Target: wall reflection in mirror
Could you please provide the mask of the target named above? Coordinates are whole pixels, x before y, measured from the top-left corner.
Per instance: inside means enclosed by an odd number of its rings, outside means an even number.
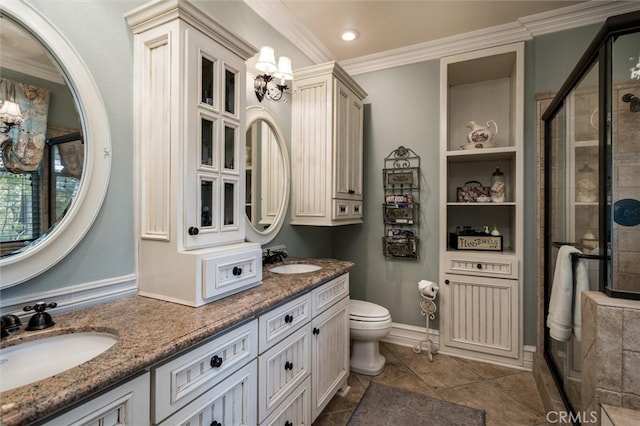
[[[247,235],[250,240],[264,243],[273,239],[279,230],[284,219],[289,197],[289,161],[287,149],[281,133],[271,115],[262,107],[255,106],[248,108],[246,143],[246,173],[245,210],[247,221]]]
[[[5,14],[0,16],[0,255],[4,257],[23,252],[45,238],[63,218],[75,199],[82,177],[85,150],[82,139],[82,127],[74,97],[56,63],[48,52],[34,36]]]

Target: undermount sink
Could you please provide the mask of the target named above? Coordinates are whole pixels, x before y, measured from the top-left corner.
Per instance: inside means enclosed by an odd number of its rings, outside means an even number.
[[[113,334],[98,332],[78,332],[39,339],[8,347],[0,350],[0,392],[12,389],[44,379],[79,365],[99,355],[114,345],[118,338]]]
[[[275,273],[284,274],[295,274],[313,272],[322,269],[320,266],[309,264],[285,264],[287,265],[282,265],[274,267],[268,270]]]

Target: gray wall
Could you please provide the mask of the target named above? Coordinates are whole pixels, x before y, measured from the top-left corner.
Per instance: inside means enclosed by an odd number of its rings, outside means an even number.
[[[288,226],[289,214],[281,232],[271,244],[286,244],[292,255],[304,257],[331,257],[352,260],[358,265],[353,269],[351,290],[353,297],[369,300],[388,307],[395,322],[421,326],[425,322],[418,309],[417,282],[421,279],[438,280],[438,210],[439,60],[425,62],[354,76],[370,96],[365,99],[364,159],[365,193],[364,224],[334,228]],[[102,95],[109,116],[113,148],[113,159],[110,186],[101,213],[85,238],[66,258],[40,277],[0,293],[0,297],[19,297],[134,273],[133,150],[132,80],[133,70],[132,36],[124,18],[126,12],[146,2],[134,0],[116,1],[28,0],[51,21],[72,44],[91,72]],[[416,262],[387,261],[382,255],[382,176],[383,158],[400,145],[412,148],[422,159],[421,228],[421,259]],[[599,27],[598,25],[565,32],[542,36],[526,44],[525,188],[527,194],[535,194],[535,93],[558,89]],[[195,1],[197,5],[209,12],[230,29],[258,47],[269,43],[277,53],[291,56],[295,68],[311,65],[309,60],[241,1]],[[525,201],[525,344],[535,345],[535,199],[531,195]],[[277,104],[265,101],[263,105],[275,116],[290,146],[291,122],[291,103]],[[258,103],[248,86],[248,105]],[[249,61],[248,71],[254,74],[253,61]]]

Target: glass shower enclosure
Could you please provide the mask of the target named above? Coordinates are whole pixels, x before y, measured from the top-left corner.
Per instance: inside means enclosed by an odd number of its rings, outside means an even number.
[[[580,288],[603,292],[612,297],[640,299],[640,11],[608,18],[542,117],[544,125],[545,189],[544,246],[545,322],[549,312],[556,268],[560,268],[558,254],[563,246],[573,247],[569,254],[572,271],[573,296],[564,302],[574,318],[579,314]],[[567,406],[574,413],[582,410],[581,393],[581,348],[579,327],[570,325],[569,335],[560,338],[545,327],[544,354]]]

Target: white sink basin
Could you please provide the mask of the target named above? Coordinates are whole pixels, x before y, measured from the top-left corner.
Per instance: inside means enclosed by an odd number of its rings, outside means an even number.
[[[0,350],[0,392],[8,390],[44,379],[74,367],[99,355],[114,345],[117,341],[117,336],[108,333],[92,332],[79,332],[44,338],[23,343]]]
[[[313,272],[322,269],[320,266],[309,264],[288,264],[282,265],[268,269],[272,272],[282,274],[297,274],[302,273]]]

